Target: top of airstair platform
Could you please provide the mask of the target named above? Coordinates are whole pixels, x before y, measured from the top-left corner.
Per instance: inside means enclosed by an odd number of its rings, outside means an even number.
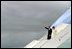
[[[60,25],[56,27],[56,29],[58,33],[56,36],[56,38],[53,38],[50,40],[45,39],[47,38],[47,34],[42,37],[42,38],[38,40],[34,40],[23,48],[56,48],[63,43],[69,38],[71,37],[71,24],[65,24],[64,23],[60,24]]]

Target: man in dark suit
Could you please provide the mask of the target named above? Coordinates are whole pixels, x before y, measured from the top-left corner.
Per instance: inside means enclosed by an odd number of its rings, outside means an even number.
[[[50,25],[47,29],[47,27],[44,28],[48,30],[48,32],[47,39],[50,40],[51,38],[52,32],[52,28],[51,30]]]

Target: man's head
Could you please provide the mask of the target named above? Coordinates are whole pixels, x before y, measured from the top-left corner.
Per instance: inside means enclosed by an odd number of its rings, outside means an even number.
[[[55,29],[55,26],[53,26],[52,29]]]

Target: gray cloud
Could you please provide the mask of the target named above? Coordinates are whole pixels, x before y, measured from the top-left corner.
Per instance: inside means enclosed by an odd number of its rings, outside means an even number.
[[[2,47],[9,47],[9,44],[12,45],[10,47],[14,47],[15,46],[14,43],[17,43],[15,41],[19,40],[19,43],[20,45],[16,44],[18,45],[16,45],[17,47],[21,45],[21,46],[24,46],[32,40],[37,38],[38,40],[42,35],[43,37],[44,31],[47,31],[45,30],[44,30],[43,25],[47,26],[51,24],[59,17],[71,6],[71,2],[70,1],[66,2],[68,1],[55,1],[57,2],[53,1],[1,1],[1,36],[4,38],[1,38],[2,45],[1,43]],[[34,31],[37,36],[34,36],[32,35],[34,35],[33,33]],[[29,32],[27,34],[24,32]],[[24,39],[26,40],[20,41],[21,40]],[[6,35],[4,34],[2,33],[6,33]],[[17,33],[21,33],[21,35],[19,34]],[[33,39],[32,36],[35,37]],[[27,43],[22,43],[25,42]],[[22,34],[23,32],[23,36]],[[7,39],[6,37],[7,35]],[[6,38],[6,42],[5,40]],[[17,38],[14,38],[15,37]],[[18,40],[15,40],[16,39]],[[28,40],[30,41],[27,41]]]

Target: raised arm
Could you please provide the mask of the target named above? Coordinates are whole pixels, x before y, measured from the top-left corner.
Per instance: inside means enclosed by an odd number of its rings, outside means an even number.
[[[45,29],[49,30],[48,29],[50,28],[45,27]]]

